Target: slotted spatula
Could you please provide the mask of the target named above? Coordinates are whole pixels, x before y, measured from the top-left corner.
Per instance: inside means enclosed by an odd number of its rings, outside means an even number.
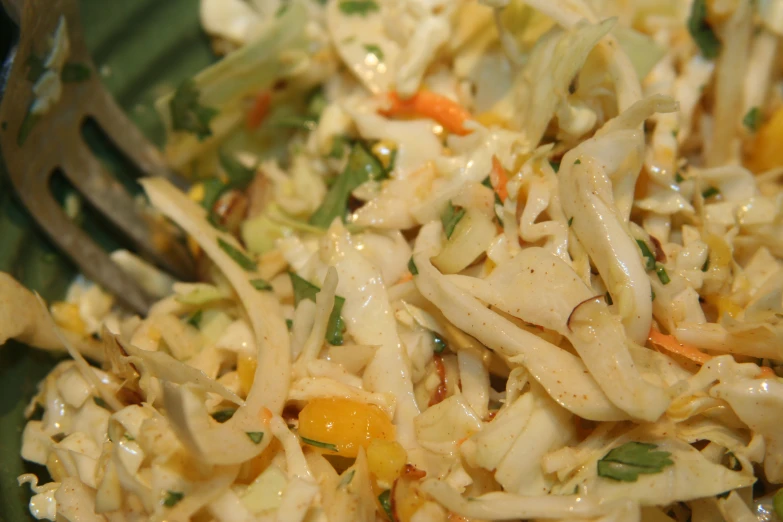
[[[125,115],[102,84],[84,42],[77,0],[2,0],[3,6],[15,21],[21,20],[19,41],[4,70],[7,80],[0,107],[0,150],[16,192],[33,217],[59,247],[71,257],[83,273],[137,312],[144,314],[153,301],[132,278],[113,262],[107,253],[67,216],[50,191],[50,180],[54,172],[60,171],[90,205],[129,239],[140,254],[177,278],[187,280],[195,273],[192,259],[176,232],[146,211],[105,168],[93,154],[84,139],[81,130],[86,121],[92,118],[116,147],[146,176],[164,176],[184,189],[184,181],[168,170],[159,153]],[[44,63],[33,79],[29,79],[31,57],[45,56]],[[56,91],[59,76],[60,95],[49,98],[39,93]],[[52,81],[48,87],[40,82]]]

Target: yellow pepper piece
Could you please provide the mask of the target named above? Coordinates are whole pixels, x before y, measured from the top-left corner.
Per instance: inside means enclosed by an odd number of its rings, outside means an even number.
[[[205,192],[205,188],[203,183],[195,183],[190,189],[188,193],[189,198],[194,201],[199,203],[204,200]]]
[[[86,325],[80,314],[77,304],[62,302],[56,302],[51,305],[51,312],[55,322],[60,328],[73,332],[82,336],[86,336]]]
[[[484,112],[476,116],[476,121],[486,127],[496,126],[504,128],[507,128],[508,124],[507,120],[501,116],[494,112],[488,111],[489,112]]]
[[[378,439],[372,440],[367,448],[367,457],[369,470],[375,477],[377,481],[386,483],[388,487],[399,477],[407,461],[407,455],[405,450],[397,441],[389,441]]]
[[[372,152],[381,163],[384,168],[387,169],[391,166],[391,161],[398,146],[393,142],[389,140],[381,140],[374,145],[371,150]]]
[[[237,373],[239,377],[241,390],[244,396],[246,397],[250,390],[254,381],[254,376],[257,366],[257,360],[251,356],[245,355],[238,355],[237,360]]]
[[[746,164],[753,171],[757,173],[763,172],[773,168],[783,166],[783,148],[779,146],[783,139],[783,107],[777,110],[759,129],[746,157]]]
[[[342,398],[318,398],[310,401],[299,414],[299,433],[301,437],[326,445],[333,445],[337,450],[337,454],[347,457],[356,457],[360,447],[367,448],[373,439],[394,440],[395,428],[388,416],[377,406]]]

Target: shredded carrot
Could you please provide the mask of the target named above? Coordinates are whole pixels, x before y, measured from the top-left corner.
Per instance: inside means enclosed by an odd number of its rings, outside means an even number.
[[[777,376],[774,371],[769,367],[763,366],[761,367],[760,368],[760,372],[756,377],[757,379],[776,378]]]
[[[501,201],[506,201],[508,194],[507,188],[508,178],[506,172],[502,165],[496,156],[493,155],[492,160],[492,169],[490,175],[490,181],[495,191],[498,195]]]
[[[266,117],[269,111],[271,103],[271,93],[268,91],[264,91],[256,96],[252,107],[248,113],[247,113],[245,122],[248,129],[251,130],[258,128]]]
[[[649,335],[649,340],[654,344],[664,349],[669,352],[682,356],[700,365],[706,364],[713,356],[703,352],[696,347],[692,345],[681,343],[672,335],[664,335],[655,328],[651,328]]]
[[[388,109],[381,110],[380,113],[386,116],[419,116],[433,119],[445,128],[449,132],[460,135],[465,135],[471,132],[464,128],[464,122],[472,117],[470,113],[458,104],[448,98],[430,91],[420,91],[408,99],[401,99],[396,92],[391,91],[388,96],[390,105]]]
[[[413,280],[413,275],[412,273],[408,271],[398,280],[397,284],[400,284]]]

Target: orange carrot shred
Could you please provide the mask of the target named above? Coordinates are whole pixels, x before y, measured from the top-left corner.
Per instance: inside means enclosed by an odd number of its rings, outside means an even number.
[[[662,348],[671,353],[682,356],[700,365],[706,364],[713,356],[703,352],[696,347],[692,345],[681,343],[672,335],[666,335],[652,327],[649,333],[649,340],[654,344]]]
[[[251,108],[247,113],[245,122],[248,129],[253,130],[259,127],[266,117],[269,111],[271,104],[271,95],[269,91],[264,91],[257,95]]]
[[[490,175],[490,181],[494,189],[501,201],[506,201],[508,194],[507,188],[508,178],[506,172],[502,165],[496,156],[493,155],[492,160],[492,169]]]
[[[399,280],[396,284],[401,284],[412,280],[414,275],[410,272],[406,272]]]
[[[465,135],[471,133],[464,126],[464,122],[472,117],[470,113],[458,104],[446,97],[430,91],[420,91],[409,98],[403,100],[396,92],[392,91],[388,94],[389,108],[378,111],[383,115],[391,117],[419,116],[433,119],[450,132],[459,135]]]

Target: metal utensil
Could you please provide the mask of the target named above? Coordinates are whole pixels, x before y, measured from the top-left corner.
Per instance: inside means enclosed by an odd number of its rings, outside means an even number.
[[[77,0],[2,0],[3,5],[14,20],[21,13],[21,32],[0,108],[0,147],[13,185],[21,200],[38,223],[61,249],[68,254],[86,275],[136,311],[144,313],[153,301],[132,278],[113,262],[106,252],[69,218],[49,190],[51,175],[59,170],[86,200],[129,239],[141,254],[180,279],[190,279],[194,271],[193,260],[174,229],[164,226],[144,209],[102,165],[85,142],[81,130],[88,118],[94,120],[121,152],[146,175],[166,177],[183,188],[184,182],[168,170],[159,153],[142,135],[103,86],[84,42]],[[29,79],[31,58],[46,56],[43,64],[38,60],[37,78]],[[47,97],[46,93],[56,92],[59,79],[60,97]],[[39,110],[48,103],[48,110]]]

